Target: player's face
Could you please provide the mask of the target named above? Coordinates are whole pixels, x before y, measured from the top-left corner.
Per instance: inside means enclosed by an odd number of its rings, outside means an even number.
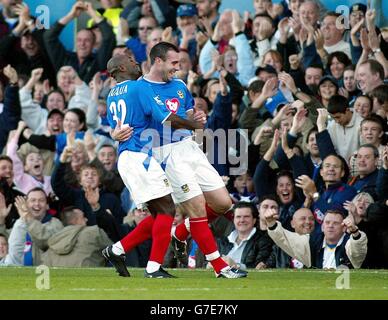
[[[136,78],[138,78],[141,74],[141,69],[139,65],[132,56],[128,56],[128,62],[127,66],[128,72]]]
[[[162,78],[163,81],[166,82],[171,81],[175,75],[176,72],[179,71],[180,64],[179,63],[179,53],[178,53],[173,50],[169,50],[167,53],[165,61],[161,60],[160,65],[160,70]]]

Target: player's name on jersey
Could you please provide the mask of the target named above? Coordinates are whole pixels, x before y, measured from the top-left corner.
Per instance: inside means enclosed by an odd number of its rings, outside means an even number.
[[[112,88],[109,93],[109,97],[123,95],[121,94],[127,93],[128,90],[127,85],[123,85],[125,86],[120,86]]]

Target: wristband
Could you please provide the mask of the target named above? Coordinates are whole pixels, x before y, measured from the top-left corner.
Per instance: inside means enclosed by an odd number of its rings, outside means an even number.
[[[276,229],[277,225],[277,221],[273,226],[269,227],[267,228],[272,231]]]
[[[354,234],[358,232],[359,230],[357,227],[356,230],[351,232],[350,233],[350,234]]]

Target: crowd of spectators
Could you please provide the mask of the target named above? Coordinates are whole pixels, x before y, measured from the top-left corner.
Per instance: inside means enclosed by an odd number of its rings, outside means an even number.
[[[185,82],[195,98],[195,109],[204,111],[208,117],[205,132],[194,135],[223,179],[235,204],[233,212],[217,219],[211,225],[221,253],[228,263],[237,268],[338,268],[341,264],[351,268],[388,268],[388,148],[387,144],[388,91],[388,26],[376,26],[377,11],[361,3],[351,5],[348,18],[327,10],[317,0],[284,0],[275,4],[270,0],[251,0],[255,11],[242,14],[235,10],[219,11],[222,0],[99,0],[97,9],[88,1],[77,1],[67,13],[47,29],[42,27],[27,5],[20,0],[1,0],[0,19],[0,208],[0,265],[105,266],[100,250],[124,237],[149,213],[135,208],[117,170],[117,144],[109,135],[106,98],[113,83],[106,71],[106,63],[114,54],[132,55],[146,75],[150,66],[148,54],[153,45],[163,40],[179,46],[180,68],[176,76]],[[179,255],[171,247],[164,262],[167,267],[206,267],[207,263],[197,251],[195,241],[188,240],[187,252]],[[68,51],[59,38],[66,25],[82,15],[88,16],[86,26],[76,31],[74,52]],[[145,267],[151,245],[147,241],[127,255],[127,265]],[[185,213],[177,210],[176,223],[184,223]]]

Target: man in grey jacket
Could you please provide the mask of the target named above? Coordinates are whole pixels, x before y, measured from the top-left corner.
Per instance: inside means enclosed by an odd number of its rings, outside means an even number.
[[[105,260],[100,251],[113,243],[107,235],[104,230],[96,226],[86,226],[87,219],[82,211],[75,207],[66,207],[62,213],[62,221],[66,227],[51,237],[48,241],[49,248],[42,256],[43,263],[48,266],[59,267],[101,267],[105,266]]]
[[[48,208],[46,195],[43,189],[39,188],[33,188],[27,195],[27,199],[18,195],[15,201],[15,205],[18,211],[20,218],[15,223],[13,227],[8,240],[9,246],[9,252],[2,262],[3,265],[7,265],[28,266],[41,264],[41,255],[47,248],[47,240],[54,234],[63,228],[61,221],[47,213]]]

